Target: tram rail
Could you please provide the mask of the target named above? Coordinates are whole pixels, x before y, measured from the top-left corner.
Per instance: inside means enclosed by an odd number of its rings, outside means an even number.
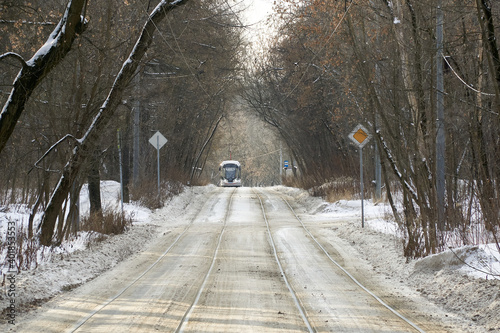
[[[288,200],[286,200],[281,194],[277,193],[275,195],[279,197],[286,205],[294,217],[306,234],[315,244],[318,248],[328,259],[328,260],[347,276],[350,280],[367,294],[375,299],[380,304],[395,315],[397,317],[406,323],[412,329],[421,333],[426,332],[418,326],[384,301],[360,282],[330,255],[326,249],[311,232],[304,223],[292,207]],[[266,223],[268,227],[271,235],[271,227],[266,217]],[[261,192],[257,194],[262,205]],[[276,252],[276,248],[272,239],[275,254]],[[300,299],[297,298],[297,301],[300,305]],[[306,317],[304,310],[304,316]],[[265,210],[263,206],[263,211]]]
[[[115,295],[103,303],[83,318],[68,331],[68,333],[78,332],[89,320],[102,311],[108,306],[117,300],[128,290],[135,285],[156,267],[160,263],[164,260],[174,247],[178,244],[181,239],[188,231],[199,217],[203,209],[201,208],[198,212],[183,229],[175,239],[157,259],[155,262],[154,262],[130,283],[128,284]],[[226,226],[226,220],[235,190],[233,190],[227,204],[223,227],[219,235],[217,247],[213,255],[212,264],[209,269],[195,299],[184,316],[182,318],[176,331],[177,333],[180,327],[188,320],[190,311],[197,302],[211,271],[217,254],[217,250],[220,244],[220,242]],[[209,202],[217,194],[221,191],[215,191],[206,200],[205,204]]]

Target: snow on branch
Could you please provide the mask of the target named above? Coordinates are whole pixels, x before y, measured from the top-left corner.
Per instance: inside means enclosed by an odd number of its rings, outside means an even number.
[[[77,36],[85,30],[86,26],[86,21],[82,15],[85,9],[87,0],[69,0],[64,14],[61,18],[59,23],[50,35],[45,43],[33,56],[30,60],[26,61],[21,57],[12,52],[4,54],[1,58],[13,57],[22,62],[23,66],[13,83],[11,92],[0,113],[0,152],[4,149],[16,126],[18,121],[24,110],[26,102],[29,100],[33,92],[51,70],[56,67],[71,49],[73,42]]]
[[[35,65],[40,59],[45,58],[52,52],[56,52],[61,48],[67,48],[65,44],[69,43],[69,48],[72,43],[74,36],[83,32],[86,28],[86,24],[87,22],[83,16],[79,15],[81,8],[78,12],[78,15],[74,15],[77,13],[73,7],[72,9],[72,2],[70,2],[62,18],[45,43],[28,62],[31,65]]]
[[[28,66],[27,65],[27,64],[23,57],[20,55],[16,53],[12,52],[10,52],[0,55],[0,60],[4,59],[5,58],[14,58],[19,61],[22,65],[24,67]]]
[[[142,31],[133,49],[117,75],[106,99],[101,106],[97,114],[81,139],[77,140],[79,143],[78,149],[74,149],[72,155],[62,171],[59,181],[54,190],[42,217],[40,225],[40,243],[47,246],[51,244],[54,233],[55,224],[61,208],[69,193],[74,181],[78,175],[83,165],[88,158],[91,150],[103,129],[112,118],[115,110],[117,106],[121,101],[122,94],[135,73],[140,62],[153,40],[153,36],[158,24],[166,17],[168,13],[183,4],[187,3],[190,0],[178,0],[170,3],[164,0],[157,5],[149,17],[142,29]]]

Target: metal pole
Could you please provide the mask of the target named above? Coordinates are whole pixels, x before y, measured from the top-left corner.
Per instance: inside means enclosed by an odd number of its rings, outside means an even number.
[[[120,129],[117,129],[118,148],[119,156],[119,164],[120,178],[120,182],[121,202],[121,208],[122,218],[123,216],[123,212],[124,194],[123,175],[122,159],[121,148],[121,144]]]
[[[157,178],[158,194],[158,198],[160,198],[160,152],[159,139],[159,135],[157,135]]]
[[[437,119],[436,126],[437,130],[436,137],[436,182],[437,200],[438,230],[444,230],[444,208],[445,186],[445,135],[444,112],[444,90],[443,67],[443,24],[444,20],[442,8],[442,0],[438,0],[437,5],[437,18],[436,33],[437,43],[436,66],[437,77],[436,80]]]
[[[362,221],[362,228],[364,228],[364,194],[363,175],[363,155],[362,150],[363,152],[363,148],[361,148],[359,149],[360,153],[360,181],[361,197],[361,201]]]
[[[141,128],[140,124],[141,122],[141,102],[139,98],[136,98],[132,104],[133,116],[134,116],[133,123],[133,145],[132,168],[132,181],[134,185],[138,185],[139,181],[141,150],[140,146]],[[135,96],[141,96],[140,87],[142,86],[141,84],[142,72],[139,72],[134,79]]]

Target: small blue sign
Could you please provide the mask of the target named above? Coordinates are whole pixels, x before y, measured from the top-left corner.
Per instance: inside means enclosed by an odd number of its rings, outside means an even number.
[[[287,168],[289,167],[289,163],[288,160],[285,160],[284,163],[284,167]]]

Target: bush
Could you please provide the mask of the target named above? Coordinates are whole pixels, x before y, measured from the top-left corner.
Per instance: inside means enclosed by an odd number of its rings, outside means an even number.
[[[359,185],[357,184],[355,179],[346,177],[341,177],[326,183],[319,186],[315,186],[309,189],[312,196],[321,197],[329,202],[335,202],[339,200],[351,200],[358,196],[359,196]]]
[[[131,226],[132,222],[132,216],[126,216],[120,212],[115,211],[110,209],[104,209],[103,211],[96,213],[90,215],[90,216],[82,218],[80,225],[80,230],[99,233],[105,235],[115,235],[123,233]]]
[[[160,190],[160,196],[158,196],[157,183],[153,182],[144,182],[136,186],[132,187],[130,192],[132,200],[137,201],[141,205],[146,207],[150,209],[157,209],[163,207],[165,202],[172,198],[174,196],[180,194],[183,190],[183,186],[181,182],[175,181],[166,181],[161,183]]]

